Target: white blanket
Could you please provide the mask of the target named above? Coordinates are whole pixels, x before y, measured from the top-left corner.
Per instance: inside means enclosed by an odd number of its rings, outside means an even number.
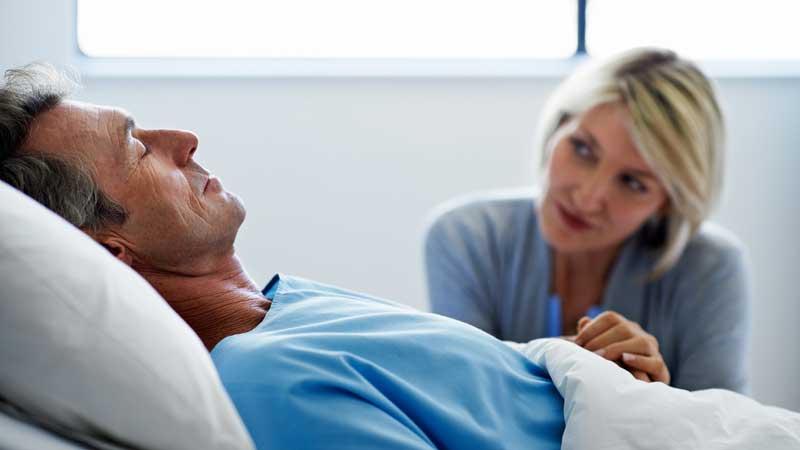
[[[681,449],[749,449],[800,450],[800,414],[776,407],[765,406],[747,397],[730,391],[715,389],[691,392],[670,387],[662,383],[646,383],[635,379],[625,370],[593,353],[562,339],[538,339],[525,344],[510,344],[548,371],[556,387],[563,397],[566,426],[562,444],[563,450],[608,449]]]

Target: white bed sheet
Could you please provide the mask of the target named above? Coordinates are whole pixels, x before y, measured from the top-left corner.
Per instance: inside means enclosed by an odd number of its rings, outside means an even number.
[[[67,440],[34,425],[0,411],[0,448],[7,450],[85,450],[87,448]]]
[[[681,449],[749,449],[800,450],[800,414],[785,409],[763,405],[747,397],[730,391],[715,389],[691,392],[670,387],[662,383],[646,383],[635,379],[624,369],[566,340],[553,338],[535,340],[525,344],[510,344],[547,370],[565,402],[564,407],[566,426],[562,444],[563,450],[604,449],[657,449],[662,450]]]

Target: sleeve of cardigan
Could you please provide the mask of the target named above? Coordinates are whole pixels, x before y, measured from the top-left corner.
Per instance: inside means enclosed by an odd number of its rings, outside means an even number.
[[[697,390],[711,388],[722,388],[746,394],[750,386],[747,370],[747,353],[750,334],[750,288],[746,260],[742,250],[736,245],[713,251],[698,252],[694,258],[696,262],[688,273],[684,273],[676,290],[676,295],[680,296],[682,306],[678,312],[674,326],[679,328],[676,333],[679,337],[677,367],[672,368],[672,386],[690,390]]]
[[[448,210],[436,216],[428,229],[424,239],[424,259],[429,299],[432,312],[448,316],[475,326],[493,335],[497,334],[494,299],[495,290],[491,281],[496,278],[495,271],[492,239],[491,222],[476,205],[464,205],[457,208]]]

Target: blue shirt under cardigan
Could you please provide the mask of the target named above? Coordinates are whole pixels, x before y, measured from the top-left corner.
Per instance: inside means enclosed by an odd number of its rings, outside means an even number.
[[[274,300],[263,322],[251,331],[223,339],[210,353],[223,383],[259,449],[278,450],[329,449],[341,450],[492,449],[559,449],[564,428],[563,401],[546,372],[517,351],[476,328],[442,316],[421,312],[399,304],[294,277],[279,275],[263,291]]]
[[[645,280],[659,255],[644,245],[638,233],[627,240],[613,268],[602,301],[602,309],[615,311],[636,322],[658,339],[660,350],[671,373],[671,385],[685,389],[723,388],[741,392],[747,392],[746,352],[749,334],[749,289],[741,247],[731,235],[718,227],[706,223],[690,242],[675,266],[658,280],[649,283]],[[551,249],[542,237],[537,221],[534,191],[509,191],[475,195],[455,200],[439,209],[425,239],[425,257],[429,295],[432,311],[469,323],[501,339],[521,342],[547,336],[551,287]]]

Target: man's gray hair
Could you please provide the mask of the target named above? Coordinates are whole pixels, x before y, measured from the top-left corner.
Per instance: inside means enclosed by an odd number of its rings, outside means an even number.
[[[75,80],[45,63],[34,63],[23,67],[6,71],[0,90],[0,179],[31,197],[79,228],[99,231],[108,225],[123,224],[127,215],[124,209],[101,191],[91,175],[91,170],[77,158],[61,158],[43,154],[33,149],[21,151],[36,116],[52,108],[69,95],[77,84]]]

